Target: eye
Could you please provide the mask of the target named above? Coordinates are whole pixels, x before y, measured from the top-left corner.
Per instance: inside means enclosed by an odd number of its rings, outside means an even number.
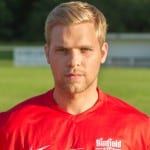
[[[92,51],[92,48],[87,47],[83,47],[79,50],[81,50],[81,52],[85,52]]]
[[[63,47],[58,47],[57,49],[56,47],[56,52],[58,52],[67,53],[68,51],[68,49]]]

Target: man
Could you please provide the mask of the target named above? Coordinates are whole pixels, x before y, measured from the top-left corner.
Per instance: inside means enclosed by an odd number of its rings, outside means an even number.
[[[8,111],[1,114],[0,127],[0,150],[150,150],[150,122],[147,116],[124,102],[103,92],[97,87],[98,73],[99,73],[101,64],[105,62],[108,50],[108,45],[105,41],[107,26],[105,18],[102,13],[92,5],[82,2],[77,1],[73,2],[63,3],[58,6],[48,15],[45,26],[45,39],[46,37],[45,53],[47,58],[47,62],[51,65],[55,83],[55,88],[41,95],[32,98],[20,104]]]

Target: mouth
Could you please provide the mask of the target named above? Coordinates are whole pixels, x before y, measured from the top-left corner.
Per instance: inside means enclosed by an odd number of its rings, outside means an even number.
[[[79,73],[69,73],[65,75],[66,78],[71,79],[79,79],[84,76],[82,75],[84,74]]]
[[[70,73],[65,75],[67,76],[65,77],[79,77],[83,75],[76,73]]]

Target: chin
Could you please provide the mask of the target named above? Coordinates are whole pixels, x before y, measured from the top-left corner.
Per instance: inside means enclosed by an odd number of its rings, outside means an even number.
[[[86,87],[83,87],[79,85],[80,86],[69,86],[65,87],[65,91],[71,94],[78,94],[84,92],[86,89]]]

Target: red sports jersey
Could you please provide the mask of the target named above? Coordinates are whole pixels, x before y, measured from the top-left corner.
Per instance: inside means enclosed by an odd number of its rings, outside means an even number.
[[[64,111],[54,102],[53,97],[53,90],[51,90],[46,93],[39,96],[34,97],[20,104],[14,108],[0,115],[0,150],[150,150],[150,122],[148,117],[144,114],[120,100],[105,93],[98,89],[98,93],[99,97],[96,104],[90,109],[80,114],[76,115],[72,115]]]

